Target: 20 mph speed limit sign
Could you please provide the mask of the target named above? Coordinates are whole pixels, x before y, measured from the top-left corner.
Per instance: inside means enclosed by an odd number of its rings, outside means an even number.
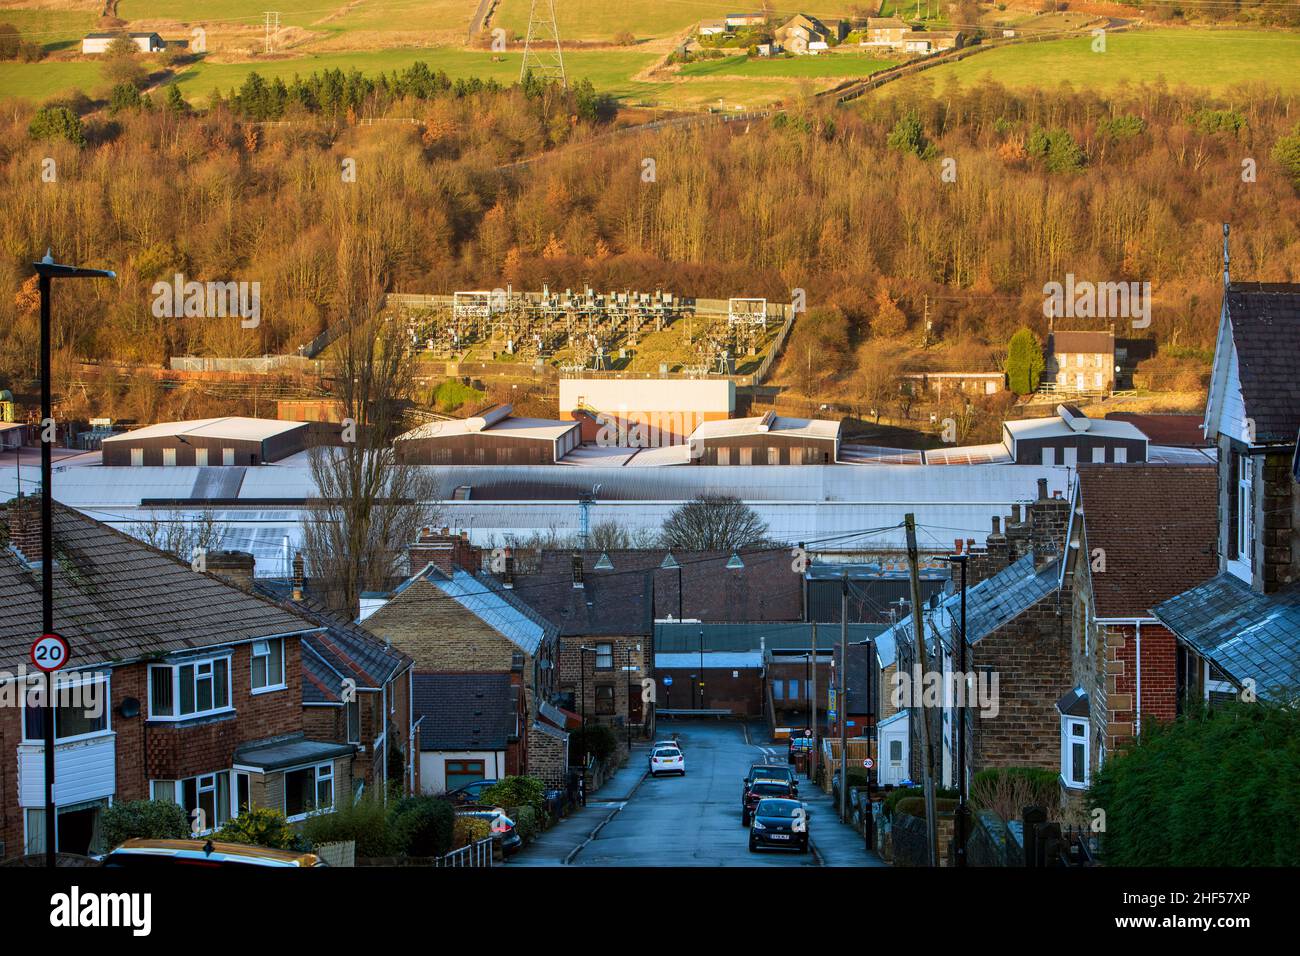
[[[31,649],[31,658],[34,665],[39,669],[47,673],[57,671],[66,665],[69,655],[69,649],[67,643],[60,635],[53,633],[46,633],[34,642]]]

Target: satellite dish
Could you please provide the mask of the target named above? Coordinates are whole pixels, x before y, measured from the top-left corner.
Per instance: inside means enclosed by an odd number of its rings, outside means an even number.
[[[131,697],[127,697],[122,700],[117,711],[119,715],[124,718],[133,718],[140,715],[140,702],[137,698]]]

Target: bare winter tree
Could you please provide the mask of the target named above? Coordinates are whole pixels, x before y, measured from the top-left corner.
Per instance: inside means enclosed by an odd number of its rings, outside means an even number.
[[[226,527],[218,522],[213,511],[207,510],[194,519],[178,511],[172,511],[161,516],[155,511],[145,520],[124,528],[128,534],[160,550],[168,552],[185,561],[192,561],[198,553],[210,553],[221,549],[227,533]]]
[[[703,494],[677,508],[664,522],[660,538],[660,545],[667,548],[685,550],[732,550],[763,542],[768,530],[767,526],[752,509],[734,496]]]
[[[388,271],[382,238],[375,230],[346,229],[339,246],[337,319],[342,330],[332,346],[336,395],[344,416],[341,447],[318,445],[310,450],[310,467],[317,491],[304,522],[304,554],[309,574],[331,607],[356,618],[361,591],[385,589],[405,572],[404,553],[422,528],[436,521],[435,484],[432,475],[418,467],[397,461],[392,442],[402,429],[399,401],[410,391],[412,360],[396,324],[380,315]]]

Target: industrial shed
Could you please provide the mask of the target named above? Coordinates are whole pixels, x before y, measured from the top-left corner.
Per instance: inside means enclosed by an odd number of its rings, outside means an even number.
[[[410,464],[433,465],[532,465],[553,464],[577,447],[580,441],[580,426],[578,422],[511,417],[512,405],[498,405],[468,419],[429,422],[398,437],[394,447],[398,460]]]
[[[1016,464],[1064,465],[1071,468],[1081,463],[1140,463],[1148,461],[1148,440],[1145,434],[1129,422],[1104,419],[1091,419],[1074,405],[1057,405],[1057,415],[1047,418],[1004,422],[1004,443]]]
[[[154,424],[106,438],[102,441],[102,463],[106,466],[247,466],[279,461],[303,451],[307,447],[308,423],[235,417]]]
[[[694,463],[709,465],[813,465],[834,464],[838,459],[842,423],[836,421],[782,417],[768,411],[763,417],[703,422],[690,436],[691,459]]]
[[[735,410],[735,383],[729,379],[631,379],[584,378],[559,380],[559,406],[561,419],[582,421],[584,441],[605,444],[638,444],[624,439],[628,431],[639,429],[645,434],[642,445],[658,446],[683,443],[700,423],[730,418]]]

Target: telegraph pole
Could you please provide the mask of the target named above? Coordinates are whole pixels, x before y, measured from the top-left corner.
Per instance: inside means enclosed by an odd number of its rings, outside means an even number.
[[[808,759],[808,772],[811,779],[815,771],[816,759],[819,738],[817,688],[817,623],[813,621],[811,627],[811,657],[812,663],[811,686],[811,713],[812,749]]]
[[[839,814],[842,822],[847,819],[848,762],[847,753],[847,677],[848,663],[847,659],[848,633],[848,572],[846,568],[842,571],[840,671],[836,707],[837,719],[840,727],[841,777]]]
[[[938,840],[935,801],[933,746],[930,730],[929,715],[924,700],[919,701],[915,699],[920,689],[917,681],[913,680],[912,695],[913,710],[918,713],[922,740],[923,766],[923,782],[927,817],[929,866],[938,866]],[[920,592],[915,515],[909,512],[905,517],[906,538],[910,577],[915,656],[914,674],[919,671],[923,673],[927,662],[924,639],[923,608]]]
[[[956,737],[958,754],[957,765],[958,804],[954,819],[955,866],[961,868],[967,866],[966,847],[969,808],[967,802],[966,757],[966,738],[967,710],[971,685],[967,672],[967,628],[966,624],[967,568],[967,554],[949,556],[948,561],[960,564],[960,633],[958,647],[958,670],[962,676],[963,693],[958,711],[958,720]]]

